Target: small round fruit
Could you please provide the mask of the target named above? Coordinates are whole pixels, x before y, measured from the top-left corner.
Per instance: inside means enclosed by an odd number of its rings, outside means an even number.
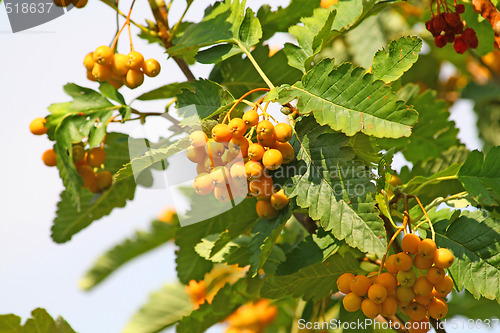
[[[404,287],[400,285],[396,287],[395,294],[400,303],[406,304],[411,302],[415,297],[416,296],[412,288],[410,287]]]
[[[274,136],[275,130],[274,131],[274,126],[271,122],[267,120],[262,120],[264,121],[259,122],[257,126],[257,134],[261,135],[263,138],[268,137]]]
[[[273,147],[275,146],[277,141],[276,140],[274,136],[274,135],[269,136],[261,135],[260,133],[258,134],[257,135],[257,142],[265,147]]]
[[[361,297],[351,292],[344,297],[342,301],[345,309],[349,312],[354,312],[360,309],[361,308],[361,304],[363,300]]]
[[[207,143],[208,139],[207,135],[202,131],[193,131],[189,136],[190,141],[192,146],[197,147],[203,146]]]
[[[370,280],[367,276],[363,275],[357,275],[350,283],[350,288],[352,292],[359,296],[365,296],[368,292],[368,290],[372,284]]]
[[[104,82],[108,80],[111,76],[112,72],[111,67],[106,65],[102,65],[98,63],[96,63],[93,68],[92,71],[92,75],[95,79],[96,80],[100,82]]]
[[[81,143],[73,144],[72,147],[72,158],[75,163],[82,161],[85,157],[86,153],[83,143],[79,142]]]
[[[277,142],[274,146],[274,148],[279,150],[282,154],[283,158],[283,164],[287,164],[293,161],[294,157],[294,150],[291,144],[287,142],[285,143]]]
[[[416,295],[415,297],[415,301],[425,306],[429,304],[434,298],[434,294],[433,296],[431,292],[431,294],[424,296],[420,296]]]
[[[106,152],[103,148],[98,147],[94,148],[93,148],[88,152],[87,157],[87,161],[90,166],[94,167],[98,167],[102,165],[105,162],[106,158]]]
[[[361,305],[361,309],[364,315],[369,318],[373,319],[378,316],[381,312],[382,309],[381,304],[378,304],[374,302],[369,299],[364,299]]]
[[[53,167],[57,165],[56,160],[56,155],[54,149],[48,149],[50,150],[46,150],[42,155],[42,160],[45,165],[49,167]]]
[[[435,319],[441,319],[443,318],[447,315],[448,311],[448,306],[446,302],[442,299],[438,298],[436,298],[430,302],[427,307],[427,310],[430,316]]]
[[[258,200],[256,207],[256,211],[258,215],[260,218],[271,219],[277,216],[278,212],[277,210],[273,208],[269,201],[260,200],[259,202]]]
[[[128,59],[127,64],[128,68],[132,70],[140,70],[144,62],[144,58],[142,54],[138,52],[134,51],[132,51],[127,55]]]
[[[407,252],[411,254],[416,254],[418,251],[418,247],[420,243],[420,239],[417,235],[413,234],[408,234],[403,237],[401,245],[403,250],[403,251]]]
[[[111,85],[117,90],[123,86],[123,78],[121,79],[115,79],[112,77],[110,78],[109,78],[107,82]]]
[[[444,269],[437,267],[432,267],[428,269],[427,274],[427,280],[431,283],[435,285],[441,283],[443,280],[446,274],[446,271],[445,273]]]
[[[239,138],[232,138],[229,142],[229,147],[228,145],[229,152],[230,152],[236,156],[240,154],[240,152],[243,157],[245,157],[248,155],[249,143],[247,139],[243,137]]]
[[[275,135],[277,141],[282,142],[287,142],[291,139],[293,132],[292,127],[288,124],[283,123],[279,123],[274,127],[274,131]]]
[[[210,173],[209,176],[211,181],[215,188],[216,187],[225,187],[227,183],[228,179],[228,173],[227,169],[223,166],[217,166],[219,167],[215,167]]]
[[[290,199],[285,195],[284,190],[285,189],[282,189],[277,192],[272,194],[270,200],[271,204],[275,209],[280,210],[285,208],[289,203]]]
[[[87,70],[87,79],[93,82],[96,82],[97,81],[95,77],[92,73],[92,70]]]
[[[427,312],[427,310],[425,306],[416,302],[413,302],[409,305],[408,310],[408,314],[410,318],[416,321],[419,321],[425,319]]]
[[[396,175],[390,175],[388,181],[389,184],[395,187],[398,186],[402,185],[402,182],[400,178]]]
[[[113,178],[112,174],[108,171],[104,171],[97,173],[96,177],[97,183],[98,188],[102,191],[110,187],[112,183],[113,179]]]
[[[101,192],[101,191],[98,186],[96,176],[91,166],[87,165],[82,165],[77,168],[77,171],[81,177],[83,181],[85,187],[91,191],[93,193],[97,193]]]
[[[196,193],[200,195],[207,195],[211,193],[213,191],[214,187],[208,173],[203,173],[199,175],[194,179],[193,183],[193,187]]]
[[[261,178],[264,174],[264,169],[263,165],[259,162],[251,160],[245,163],[245,171],[248,179],[251,180],[255,180]]]
[[[205,147],[206,153],[207,153],[209,157],[216,158],[220,158],[225,152],[225,147],[223,143],[217,142],[210,140],[209,139]]]
[[[248,152],[248,157],[253,160],[256,161],[260,161],[262,158],[265,152],[265,150],[263,146],[257,143],[252,143],[254,144],[249,145]]]
[[[418,247],[418,254],[419,254],[423,257],[428,257],[433,258],[437,248],[436,245],[435,241],[431,240],[433,239],[426,239],[422,240]]]
[[[350,288],[350,284],[351,282],[355,277],[355,275],[351,273],[344,273],[338,278],[336,282],[338,290],[344,294],[348,294],[352,292]]]
[[[197,147],[189,146],[186,151],[186,155],[189,160],[194,163],[202,163],[205,159],[207,156],[204,147]]]
[[[453,285],[453,281],[450,276],[445,276],[441,282],[435,285],[434,286],[434,287],[440,296],[444,297],[450,293],[453,289],[454,283]]]
[[[413,260],[411,256],[403,252],[399,252],[394,259],[394,263],[396,267],[399,271],[405,271],[410,270],[413,264]]]
[[[412,287],[415,283],[417,279],[415,272],[411,269],[404,271],[400,270],[397,274],[397,279],[401,286],[406,287]]]
[[[125,79],[124,78],[124,83],[128,88],[133,89],[134,89],[140,86],[144,81],[144,74],[139,70],[130,69],[127,73]]]
[[[375,283],[383,285],[387,290],[389,292],[390,292],[394,291],[397,285],[397,279],[394,275],[394,274],[389,273],[385,272],[387,273],[383,273],[376,277]]]
[[[93,53],[93,59],[95,63],[106,66],[111,66],[113,59],[114,53],[112,49],[110,47],[103,45],[104,46],[99,46]]]
[[[414,258],[414,266],[419,269],[421,270],[425,270],[430,268],[433,264],[433,258],[431,257],[426,257],[419,255],[421,254],[416,254]]]
[[[90,71],[93,69],[95,62],[93,56],[93,52],[89,52],[84,58],[84,59],[83,63],[86,69]]]
[[[245,166],[242,162],[238,162],[238,163],[233,164],[230,169],[230,175],[233,180],[239,183],[241,183],[245,182],[246,185],[247,176],[246,175]]]
[[[374,284],[369,288],[368,293],[368,298],[375,303],[380,304],[386,300],[388,293],[387,289],[382,285],[380,284]]]
[[[214,197],[220,202],[226,203],[231,201],[232,200],[233,200],[229,187],[227,185],[225,186],[220,186],[216,187],[213,189]]]
[[[428,281],[426,276],[422,276],[418,277],[413,286],[414,293],[418,296],[427,296],[431,294],[433,289],[433,285],[432,283]]]
[[[256,110],[252,109],[244,113],[242,119],[245,123],[248,128],[252,127],[258,124],[259,120],[259,116]]]
[[[214,168],[219,166],[223,166],[224,164],[221,158],[219,157],[211,157],[207,156],[204,161],[203,164],[205,168],[208,172],[212,171]]]
[[[148,76],[149,77],[155,77],[159,74],[161,70],[161,66],[159,62],[156,60],[151,58],[146,60],[145,60],[143,65],[142,66],[144,74]]]
[[[264,175],[258,179],[250,181],[249,186],[249,190],[251,195],[259,199],[263,199],[268,198],[272,195],[273,191],[273,181],[271,177],[269,176]],[[270,202],[271,206],[273,205]]]
[[[75,7],[80,9],[85,7],[87,5],[88,1],[89,0],[71,0],[72,3]]]
[[[388,316],[392,316],[396,314],[398,307],[398,303],[397,299],[393,296],[388,296],[385,300],[381,305],[381,314],[386,317]]]
[[[127,55],[121,54],[114,54],[112,66],[111,66],[113,74],[122,77],[126,75],[129,69],[127,65],[128,59]]]
[[[247,129],[247,126],[242,118],[234,118],[229,122],[228,127],[230,134],[233,138],[239,138],[243,137]]]
[[[45,127],[46,119],[41,117],[37,118],[36,118],[30,123],[29,128],[31,133],[35,135],[42,135],[46,133],[47,133],[47,127]]]
[[[397,274],[399,270],[396,266],[395,261],[397,255],[395,254],[393,254],[388,257],[387,258],[385,262],[385,267],[388,271],[389,273],[393,274]]]
[[[264,154],[262,159],[262,163],[264,167],[270,170],[275,170],[279,168],[283,162],[283,157],[280,151],[276,149],[268,149]]]
[[[227,124],[218,124],[212,128],[212,139],[217,142],[229,142],[232,138]]]
[[[440,248],[438,249],[437,249],[434,255],[433,259],[435,266],[445,269],[449,268],[452,265],[454,261],[454,256],[452,252],[448,249],[444,248]]]

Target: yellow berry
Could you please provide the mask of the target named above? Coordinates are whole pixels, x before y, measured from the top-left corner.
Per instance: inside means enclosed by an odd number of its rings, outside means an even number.
[[[46,133],[48,129],[45,127],[46,119],[41,117],[37,118],[36,118],[30,123],[29,128],[31,133],[35,135],[42,135]]]
[[[131,69],[129,70],[128,70],[125,78],[124,83],[128,88],[133,89],[134,89],[140,86],[144,81],[144,74],[139,70]]]
[[[279,210],[283,209],[288,205],[290,200],[289,199],[285,194],[283,189],[282,189],[277,192],[272,194],[270,200],[271,204],[275,209]]]
[[[269,201],[267,201],[261,200],[257,202],[256,209],[257,213],[259,217],[267,219],[271,219],[277,216],[278,212],[277,210],[273,208]]]
[[[435,266],[444,269],[448,268],[453,264],[454,260],[454,256],[452,252],[448,249],[444,248],[440,248],[438,249],[437,249],[434,255],[433,259]]]
[[[345,309],[349,312],[354,312],[360,309],[361,308],[361,304],[363,300],[361,297],[351,292],[352,293],[349,293],[344,297],[342,301]]]
[[[403,250],[403,251],[407,252],[411,254],[416,254],[418,251],[418,247],[420,243],[420,239],[417,235],[409,233],[403,237],[401,245]]]
[[[378,316],[381,312],[382,309],[381,304],[378,304],[369,299],[364,299],[361,305],[361,309],[364,315],[369,318],[373,319]]]
[[[129,69],[134,70],[140,70],[143,65],[144,61],[144,58],[142,54],[138,52],[134,51],[133,51],[129,53],[127,57],[128,57],[127,65]]]
[[[94,167],[98,167],[102,165],[105,161],[106,157],[106,152],[103,148],[98,147],[94,148],[93,148],[88,152],[87,157],[87,161],[90,166]]]
[[[93,68],[95,63],[93,56],[93,52],[89,52],[84,58],[84,59],[83,63],[85,67],[88,71],[92,71]]]
[[[93,54],[93,58],[94,62],[100,65],[109,66],[111,66],[113,59],[114,53],[112,49],[110,47],[106,46],[100,46],[95,50]]]
[[[114,53],[112,66],[111,66],[113,74],[118,75],[116,76],[122,77],[126,75],[129,69],[127,64],[128,62],[128,58],[126,55],[122,54],[115,54]]]
[[[351,293],[350,285],[351,281],[355,278],[355,275],[351,273],[344,273],[338,278],[336,282],[338,290],[343,293],[347,294]]]
[[[286,142],[290,140],[293,134],[292,127],[288,124],[282,123],[278,123],[274,128],[275,136],[277,141],[282,142]]]
[[[147,59],[144,63],[142,67],[145,75],[149,77],[155,77],[160,73],[161,69],[160,63],[156,60],[151,58],[152,59]]]
[[[270,170],[275,170],[279,168],[283,162],[283,157],[280,151],[276,149],[268,149],[264,154],[262,159],[262,163],[264,167]]]
[[[257,111],[252,109],[244,113],[242,119],[245,123],[248,128],[257,125],[259,121],[259,116],[257,112]]]
[[[42,155],[42,159],[43,163],[47,166],[52,167],[56,166],[56,155],[54,150],[52,149],[48,149],[50,150],[46,150]]]
[[[240,118],[234,118],[229,122],[228,127],[230,134],[233,138],[238,138],[243,137],[247,129],[247,126],[244,121]]]
[[[97,173],[96,177],[97,183],[98,186],[101,191],[106,189],[110,187],[112,183],[113,178],[112,174],[108,171],[104,171]]]

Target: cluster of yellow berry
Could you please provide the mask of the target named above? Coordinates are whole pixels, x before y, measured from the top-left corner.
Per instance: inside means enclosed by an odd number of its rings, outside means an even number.
[[[259,120],[259,114],[253,109],[244,113],[243,118],[232,118],[228,124],[223,123],[215,125],[212,130],[210,139],[203,131],[196,131],[190,134],[191,146],[187,149],[186,154],[189,160],[197,164],[197,171],[198,175],[193,182],[193,187],[198,195],[208,195],[213,193],[216,199],[222,202],[228,202],[239,197],[243,198],[248,195],[258,198],[256,209],[259,216],[263,218],[274,218],[280,210],[286,207],[289,201],[283,190],[275,187],[272,177],[268,174],[268,170],[276,170],[283,164],[291,162],[294,157],[294,149],[288,142],[292,136],[292,129],[290,125],[283,123],[279,123],[275,126],[268,120]]]
[[[337,285],[340,292],[346,294],[342,302],[347,311],[352,312],[360,309],[368,318],[374,318],[380,315],[388,317],[395,315],[399,307],[400,311],[409,317],[412,323],[411,327],[426,327],[426,325],[419,325],[419,323],[428,322],[428,316],[437,319],[441,319],[446,316],[448,309],[445,297],[453,290],[453,280],[446,274],[445,269],[449,268],[454,261],[454,257],[450,250],[443,248],[438,249],[435,242],[431,239],[421,240],[416,234],[406,234],[402,241],[402,252],[389,256],[385,264],[387,272],[367,276],[345,273],[338,278]],[[421,332],[416,329],[409,332]],[[415,271],[419,272],[418,277]]]
[[[70,5],[71,4],[77,8],[82,8],[86,6],[88,2],[88,0],[53,0],[54,4],[59,7],[66,7]]]
[[[226,319],[230,326],[226,329],[225,333],[260,333],[264,332],[265,328],[273,322],[277,316],[278,310],[276,306],[270,304],[269,299],[261,299],[254,302],[247,303],[239,308]]]
[[[83,181],[85,187],[94,193],[99,193],[110,187],[113,179],[112,174],[108,171],[101,171],[95,174],[95,170],[101,168],[105,161],[106,157],[106,153],[104,149],[100,147],[93,148],[86,151],[83,141],[72,145],[72,157],[76,168]],[[42,135],[46,134],[48,129],[45,127],[46,119],[44,118],[36,118],[31,122],[29,127],[32,134],[37,135]],[[42,161],[46,166],[53,167],[57,165],[56,154],[53,148],[45,151],[42,155]]]
[[[100,46],[93,52],[91,52],[85,56],[83,64],[87,70],[87,78],[92,81],[107,82],[111,84],[116,90],[125,85],[132,90],[138,87],[144,82],[144,75],[151,77],[155,77],[160,73],[161,67],[158,61],[152,58],[145,60],[142,54],[136,51],[131,51],[128,55],[116,53],[108,46]]]

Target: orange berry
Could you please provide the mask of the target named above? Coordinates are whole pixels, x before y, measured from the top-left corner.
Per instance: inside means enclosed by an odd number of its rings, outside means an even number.
[[[257,143],[252,143],[254,144],[249,145],[248,152],[248,157],[253,160],[256,161],[260,161],[262,158],[265,152],[265,150],[263,146]]]
[[[431,267],[427,272],[427,280],[431,283],[435,285],[436,284],[438,284],[443,281],[444,278],[446,274],[444,270],[444,269],[437,267]]]
[[[134,89],[138,87],[143,84],[144,80],[144,75],[142,71],[139,70],[129,69],[124,80],[124,84],[130,89]]]
[[[172,206],[166,206],[168,207],[164,207],[159,213],[157,217],[158,220],[165,223],[171,223],[175,221],[173,219],[176,214],[176,211],[174,207]]]
[[[383,285],[387,290],[389,292],[394,291],[397,285],[397,280],[395,276],[393,274],[389,273],[383,273],[376,277],[375,283]]]
[[[404,287],[412,287],[415,283],[417,279],[415,272],[413,270],[409,269],[410,270],[403,271],[399,271],[397,274],[397,279],[400,284]]]
[[[275,170],[279,168],[283,162],[283,157],[280,151],[276,149],[268,149],[264,154],[262,159],[262,163],[264,167],[270,170]]]
[[[99,172],[96,176],[97,184],[98,188],[102,191],[108,188],[112,185],[113,178],[112,174],[108,171],[101,171],[103,172]]]
[[[90,166],[94,167],[98,167],[102,165],[105,161],[106,157],[106,152],[103,148],[98,147],[94,148],[93,148],[88,152],[87,157],[87,161]]]
[[[286,142],[290,140],[293,134],[292,127],[288,124],[282,123],[278,123],[274,128],[275,136],[277,141],[282,142]]]
[[[410,287],[404,287],[400,285],[398,286],[397,286],[395,291],[396,297],[399,301],[401,303],[405,304],[409,303],[415,298],[415,294],[412,288]]]
[[[435,266],[445,269],[450,267],[453,263],[455,258],[454,257],[453,253],[448,249],[444,248],[440,248],[438,249],[437,249],[434,255],[433,259]]]
[[[123,78],[121,79],[115,79],[112,77],[110,78],[109,78],[107,82],[111,85],[117,90],[123,86]]]
[[[242,119],[245,123],[248,128],[252,127],[258,124],[259,120],[259,116],[256,110],[252,109],[244,113]]]
[[[224,164],[221,158],[219,157],[212,157],[207,156],[203,164],[207,172],[211,172],[214,168],[219,166],[223,166]]]
[[[274,125],[271,122],[267,120],[263,120],[257,124],[257,134],[262,136],[263,138],[267,138],[275,135]]]
[[[193,187],[196,193],[200,195],[207,195],[211,193],[213,191],[214,187],[208,173],[203,173],[199,175],[194,179],[193,183]]]
[[[411,256],[403,252],[399,252],[394,259],[394,264],[396,268],[400,271],[405,271],[410,270],[413,264],[413,260]]]
[[[256,211],[258,215],[260,218],[271,219],[277,216],[278,212],[277,210],[273,208],[269,201],[260,200],[259,202],[258,200],[256,207]]]
[[[128,59],[127,64],[128,68],[132,70],[140,70],[143,65],[144,61],[144,58],[142,54],[138,52],[134,51],[132,51],[127,55]]]
[[[244,121],[240,118],[234,118],[229,122],[228,127],[230,134],[233,138],[239,138],[243,137],[247,129],[247,127]]]
[[[82,8],[86,6],[88,2],[88,0],[71,0],[72,4],[77,8]]]
[[[46,126],[45,128],[46,119],[41,117],[37,118],[36,118],[30,123],[29,128],[31,133],[35,135],[42,135],[46,133],[47,133],[48,128]]]
[[[247,177],[246,175],[245,166],[242,161],[237,163],[234,163],[230,168],[230,175],[233,180],[239,183],[243,183],[246,184]]]
[[[229,173],[225,166],[219,166],[217,167],[216,167],[211,171],[209,175],[210,179],[211,180],[214,187],[225,187],[225,186],[229,180],[228,175],[229,177]]]
[[[424,296],[420,296],[416,295],[415,297],[415,301],[425,306],[429,304],[434,298],[434,296],[431,291],[431,293],[428,295]]]
[[[425,270],[430,268],[433,264],[433,258],[431,257],[425,257],[419,254],[416,254],[414,258],[414,266],[419,269],[421,270]]]
[[[380,314],[382,309],[381,304],[378,304],[369,299],[364,299],[361,304],[361,309],[364,315],[367,317],[372,319],[376,317]]]
[[[393,296],[388,296],[385,300],[381,305],[381,314],[384,316],[392,316],[396,314],[398,307],[398,303],[397,299]]]
[[[436,298],[430,302],[427,307],[427,310],[430,316],[435,319],[441,319],[443,318],[447,315],[448,311],[448,306],[446,302],[442,299],[438,298]]]
[[[45,165],[49,167],[53,167],[57,165],[56,160],[56,155],[54,149],[47,149],[42,155],[42,160]]]
[[[193,131],[189,136],[190,141],[192,146],[197,147],[203,146],[207,143],[208,139],[207,135],[202,131]]]
[[[274,135],[269,136],[261,135],[260,133],[258,134],[257,135],[257,139],[258,143],[259,143],[265,147],[274,147],[277,141],[276,140],[274,136]]]
[[[239,138],[233,138],[229,141],[229,145],[228,148],[229,152],[235,156],[237,156],[241,153],[242,157],[246,157],[248,155],[249,143],[247,139],[243,137]]]
[[[159,74],[161,70],[161,66],[159,62],[157,60],[150,58],[152,59],[149,59],[145,60],[142,66],[144,74],[148,76],[149,77],[155,77]]]
[[[433,283],[429,282],[426,276],[419,276],[413,286],[414,293],[418,296],[426,296],[430,295],[433,289]]]
[[[422,240],[418,247],[418,254],[419,254],[423,257],[428,257],[433,258],[437,248],[436,245],[435,241],[431,240],[433,239],[426,239]]]
[[[95,82],[97,81],[95,77],[92,73],[92,70],[87,70],[87,79],[91,81]]]
[[[368,293],[368,298],[374,302],[375,303],[380,304],[386,300],[388,293],[387,289],[382,285],[380,284],[374,284],[369,288]]]
[[[96,63],[93,68],[91,73],[93,77],[94,77],[96,81],[103,82],[107,81],[111,76],[112,72],[111,67],[106,65],[102,65],[98,63]]]
[[[212,129],[212,137],[214,141],[219,142],[229,142],[232,138],[227,124],[216,124]]]
[[[110,47],[103,45],[104,46],[99,46],[93,53],[93,58],[94,62],[100,65],[109,66],[111,66],[113,59],[114,53],[112,49]]]
[[[454,285],[453,281],[450,277],[446,275],[441,282],[433,286],[441,297],[444,297],[450,293],[453,289]]]
[[[365,296],[368,292],[368,290],[372,284],[370,280],[367,276],[363,275],[357,275],[350,283],[350,288],[352,292],[359,296]]]
[[[85,158],[86,152],[83,143],[79,142],[81,143],[76,143],[72,145],[72,158],[75,163],[79,162]]]
[[[83,181],[85,187],[94,193],[98,193],[101,191],[98,186],[96,176],[91,166],[87,165],[83,165],[78,167],[77,166],[77,171],[81,177]]]
[[[205,159],[207,155],[205,150],[204,147],[195,147],[191,146],[186,149],[186,155],[189,160],[194,163],[202,163]]]
[[[250,180],[255,180],[261,178],[264,174],[264,169],[263,165],[259,162],[251,160],[245,163],[245,169],[247,177]]]
[[[276,142],[274,146],[274,148],[278,150],[282,153],[283,159],[283,164],[287,164],[294,160],[294,150],[291,144],[287,142],[286,143]]]
[[[93,52],[89,52],[84,58],[83,65],[84,63],[85,68],[89,71],[91,71],[93,69],[95,62],[93,56]]]
[[[395,261],[397,255],[395,254],[393,254],[388,257],[387,258],[385,262],[385,267],[388,271],[389,273],[393,274],[397,274],[399,270],[396,266]]]
[[[255,180],[250,181],[249,186],[249,190],[251,195],[256,197],[260,199],[269,198],[273,193],[273,181],[271,177],[265,175],[260,178]]]
[[[336,4],[337,4],[338,0],[321,0],[320,4],[321,8],[327,9],[328,8]]]
[[[129,69],[127,65],[128,59],[127,55],[121,54],[114,54],[113,58],[113,62],[111,66],[112,71],[114,75],[116,75],[120,77],[122,77],[126,75]]]
[[[354,312],[360,309],[361,308],[361,304],[363,300],[361,297],[351,292],[344,297],[342,301],[345,309],[349,312]]]
[[[427,310],[425,306],[416,302],[413,302],[409,305],[408,310],[408,314],[410,318],[416,321],[424,320],[426,316],[427,312]]]
[[[338,290],[343,293],[347,294],[351,293],[350,285],[351,281],[355,278],[355,275],[351,273],[344,273],[338,278],[336,282]]]
[[[224,185],[226,186],[222,186],[214,187],[213,191],[214,195],[215,198],[219,201],[224,203],[229,202],[232,200],[233,200],[232,194],[228,185]]]
[[[205,147],[206,153],[207,153],[209,157],[216,158],[216,157],[220,158],[225,152],[225,147],[223,143],[213,141],[211,138],[207,143]]]
[[[411,254],[416,254],[418,251],[418,247],[421,241],[419,237],[417,235],[413,234],[408,234],[403,237],[402,242],[403,243],[401,243],[403,251],[407,252]]]
[[[282,189],[277,192],[272,194],[270,200],[271,204],[275,209],[280,210],[285,208],[289,203],[290,199],[285,195],[284,190],[285,189]]]

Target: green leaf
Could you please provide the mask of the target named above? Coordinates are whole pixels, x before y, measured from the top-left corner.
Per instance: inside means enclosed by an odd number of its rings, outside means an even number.
[[[6,315],[0,315],[0,332],[5,333],[76,333],[62,317],[58,317],[55,321],[44,309],[38,308],[31,312],[32,318],[29,318],[24,325],[21,325],[21,318],[12,314]]]
[[[468,156],[470,152],[465,146],[461,145],[456,145],[458,146],[453,146],[441,153],[438,157],[432,158],[422,162],[416,162],[410,173],[407,167],[403,168],[400,175],[403,182],[408,182],[410,179],[419,175],[428,177],[434,174],[444,170],[448,168],[454,164],[461,164],[465,161]]]
[[[470,319],[486,321],[488,319],[493,319],[498,317],[498,313],[500,313],[500,305],[495,301],[484,298],[475,299],[473,295],[464,289],[462,292],[458,293],[454,291],[452,292],[452,296],[450,300],[448,300],[448,312],[447,316],[450,318],[456,316],[462,316]]]
[[[260,219],[255,226],[253,230],[254,235],[253,235],[252,240],[249,245],[250,261],[251,266],[250,271],[253,277],[257,276],[260,270],[266,262],[274,247],[278,237],[291,216],[293,208],[293,204],[289,204],[286,209],[279,212],[278,216],[273,219]]]
[[[459,290],[465,287],[477,300],[481,296],[491,300],[496,300],[500,304],[500,220],[488,216],[486,212],[478,211],[472,212],[464,211],[461,216],[450,223],[448,219],[434,221],[434,227],[436,234],[436,242],[438,246],[448,248],[455,255],[455,263],[448,269]],[[452,216],[453,211],[447,210],[448,216]]]
[[[348,244],[359,249],[364,252],[374,253],[380,256],[384,255],[386,244],[386,237],[382,222],[379,218],[375,206],[376,202],[370,193],[374,191],[369,169],[360,161],[354,160],[354,153],[351,148],[347,146],[348,139],[344,134],[332,131],[328,126],[319,127],[312,116],[308,116],[297,121],[296,126],[297,142],[294,144],[297,158],[296,164],[291,165],[292,169],[297,170],[298,174],[289,175],[292,181],[284,186],[288,197],[296,197],[297,205],[309,209],[309,216],[320,223],[326,231],[332,230],[335,237],[340,240],[345,239]]]
[[[483,56],[493,51],[494,49],[495,32],[491,25],[488,21],[483,19],[473,8],[472,3],[464,3],[466,8],[465,12],[461,15],[463,19],[467,22],[467,27],[474,29],[478,38],[479,42],[478,46],[473,52],[479,56]]]
[[[153,221],[150,231],[137,231],[133,238],[129,238],[118,244],[101,256],[86,273],[84,277],[80,280],[80,286],[82,289],[89,290],[95,287],[122,266],[135,258],[160,246],[171,240],[179,228],[176,224],[167,223],[159,221]]]
[[[490,149],[484,158],[482,152],[475,150],[471,152],[467,159],[458,172],[458,178],[462,183],[464,187],[474,198],[479,204],[484,205],[498,206],[500,202],[500,147],[498,146]]]
[[[232,313],[240,306],[247,302],[257,298],[261,283],[260,279],[250,280],[252,279],[241,279],[233,285],[227,284],[216,294],[211,304],[204,303],[196,310],[192,312],[189,316],[185,317],[181,320],[176,328],[176,333],[200,333],[204,332],[210,327],[223,320]]]
[[[297,109],[303,114],[313,113],[320,125],[329,125],[333,130],[345,132],[349,137],[358,132],[377,137],[399,138],[405,136],[410,136],[412,127],[416,124],[417,114],[413,108],[406,106],[404,102],[399,100],[394,92],[381,81],[375,81],[372,74],[366,74],[364,69],[345,63],[339,66],[335,66],[333,60],[325,59],[318,64],[302,78],[302,81],[292,86],[285,85],[277,88],[273,94],[277,94],[279,103],[284,104],[298,98]]]
[[[135,191],[136,185],[133,178],[130,178],[125,181],[115,183],[101,194],[95,195],[86,189],[82,189],[80,210],[73,206],[70,194],[68,188],[61,193],[61,200],[58,204],[58,208],[52,229],[52,239],[59,244],[70,240],[73,235],[90,225],[93,222],[110,213],[115,207],[124,207],[127,201],[133,199]],[[105,147],[106,153],[106,170],[114,173],[128,161],[128,136],[120,133],[108,133]]]
[[[181,93],[182,89],[189,89],[191,83],[187,82],[180,83],[176,82],[175,83],[171,83],[158,88],[140,95],[137,99],[145,101],[148,100],[167,99],[172,98],[176,96]]]
[[[127,104],[124,98],[121,93],[118,92],[112,85],[107,82],[104,82],[100,83],[99,89],[104,97],[115,101],[123,105]]]
[[[124,328],[123,333],[149,333],[160,332],[176,323],[183,317],[189,314],[193,310],[193,306],[183,284],[177,283],[166,284],[162,289],[156,292],[152,293],[146,303],[133,316]]]
[[[371,0],[365,1],[339,1],[335,4],[334,4],[328,9],[337,11],[337,16],[332,27],[333,30],[341,31],[345,31],[355,26],[362,21],[368,12],[372,9],[376,2],[377,1]]]
[[[326,261],[307,266],[292,274],[288,275],[271,277],[264,282],[261,291],[261,296],[268,298],[281,298],[285,295],[289,295],[293,297],[300,297],[305,300],[318,300],[338,291],[336,281],[340,275],[347,272],[356,273],[360,271],[358,263],[350,251],[343,255],[339,254],[335,254]]]
[[[19,331],[21,327],[21,318],[13,314],[9,314],[5,315],[0,315],[0,331],[6,333],[18,333],[21,331]]]
[[[401,77],[405,72],[411,68],[414,63],[418,60],[418,55],[422,46],[422,41],[419,37],[409,36],[407,37],[402,37],[396,41],[391,42],[387,50],[381,50],[375,54],[372,67],[372,73],[375,79],[382,80],[387,83],[393,82]]]

